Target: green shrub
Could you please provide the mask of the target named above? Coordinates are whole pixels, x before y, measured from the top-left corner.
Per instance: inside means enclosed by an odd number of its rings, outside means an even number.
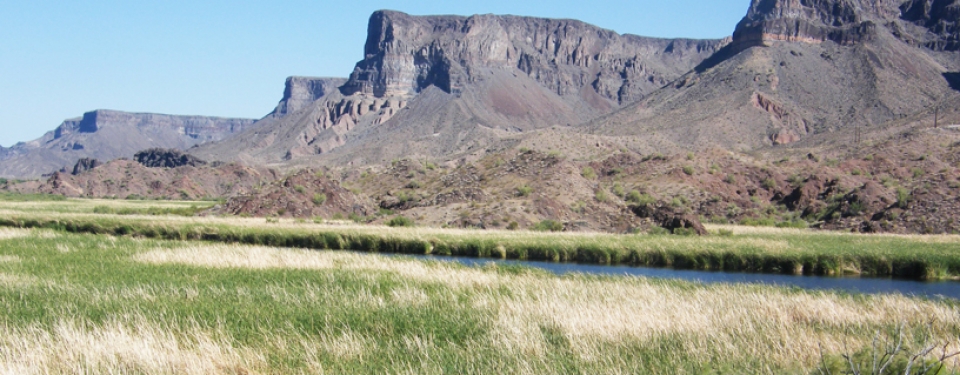
[[[396,216],[387,222],[386,225],[392,227],[411,227],[415,226],[414,220],[401,216]]]
[[[532,229],[536,231],[553,232],[559,232],[563,231],[564,227],[562,223],[553,220],[545,219],[535,225]]]
[[[901,187],[897,189],[897,206],[904,209],[908,206],[912,198],[911,192],[904,188]]]
[[[10,182],[5,178],[0,178],[0,185],[6,185]]]
[[[727,183],[732,185],[737,183],[737,180],[735,176],[733,175],[727,175],[724,179],[723,181]]]
[[[624,198],[625,191],[622,185],[618,182],[613,185],[612,190],[615,195],[620,198]]]
[[[318,178],[323,178],[325,174],[324,173],[322,170],[315,172],[315,177]]]
[[[608,199],[607,193],[602,188],[595,193],[595,199],[599,202],[606,202]]]
[[[327,197],[325,194],[321,193],[317,193],[312,196],[312,201],[315,205],[319,206],[323,204],[327,201]]]
[[[922,177],[925,173],[925,172],[923,169],[914,167],[916,168],[914,168],[911,169],[914,180],[915,179]]]
[[[639,205],[647,205],[652,204],[657,200],[650,195],[645,193],[643,194],[636,190],[631,190],[627,197],[627,201]]]
[[[521,197],[525,197],[528,196],[533,192],[533,188],[527,185],[524,185],[517,188],[517,195]]]
[[[688,166],[690,165],[682,167],[682,170],[684,173],[691,176],[695,174],[695,170],[693,166]]]
[[[689,162],[690,161],[694,160],[695,156],[696,155],[692,152],[688,152],[686,156],[686,158]]]
[[[516,230],[519,228],[519,224],[515,221],[511,221],[508,225],[506,229],[511,230]]]
[[[776,181],[771,178],[766,178],[762,183],[762,187],[768,190],[771,190],[777,187],[777,185]]]
[[[421,184],[417,181],[416,180],[412,180],[406,184],[406,188],[413,189],[417,189],[421,188]]]
[[[312,219],[312,221],[316,224],[320,224],[324,223],[324,218],[319,216],[317,216]]]
[[[717,231],[717,235],[724,237],[730,237],[734,235],[733,231],[732,230],[724,229],[720,229]]]
[[[306,192],[306,188],[304,186],[300,185],[296,185],[294,188],[295,191],[300,194],[304,194]]]
[[[647,232],[648,235],[667,235],[671,234],[670,230],[666,229],[667,228],[660,227],[656,226],[658,227],[651,227]]]
[[[597,175],[595,171],[592,167],[588,166],[584,167],[581,174],[584,178],[591,179],[596,179]]]
[[[788,181],[792,187],[797,188],[798,188],[802,187],[805,181],[804,178],[799,175],[792,175],[788,180]]]
[[[691,228],[676,228],[672,231],[674,235],[685,236],[692,236],[697,235],[697,233],[695,229]]]

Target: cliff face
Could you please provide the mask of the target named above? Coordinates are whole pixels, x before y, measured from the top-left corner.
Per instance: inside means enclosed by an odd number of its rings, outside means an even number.
[[[293,76],[286,79],[283,97],[276,108],[269,116],[272,117],[282,117],[297,111],[310,104],[335,91],[347,81],[343,78],[335,78],[305,77]]]
[[[332,85],[307,79],[288,79],[288,91],[273,117],[264,121],[263,125],[228,142],[201,147],[190,152],[208,160],[237,159],[266,162],[284,162],[315,157],[335,151],[359,155],[368,152],[343,150],[376,150],[358,157],[362,163],[415,154],[431,157],[454,155],[480,147],[505,134],[536,130],[558,125],[571,126],[609,113],[656,90],[684,74],[729,43],[729,39],[711,40],[659,39],[620,34],[578,21],[495,15],[455,16],[414,16],[392,11],[377,11],[370,17],[364,56],[338,91],[330,92]]]
[[[915,38],[918,44],[930,49],[938,51],[955,51],[960,50],[960,2],[956,0],[910,0],[900,5],[901,19],[922,28],[923,33]]]
[[[99,110],[86,113],[80,118],[66,120],[54,130],[35,140],[17,144],[0,154],[0,176],[7,177],[31,178],[63,168],[73,166],[80,158],[91,158],[101,160],[110,160],[121,157],[131,157],[135,152],[148,148],[157,147],[185,149],[198,144],[223,140],[252,126],[255,120],[196,116],[183,116],[124,112],[108,110]]]
[[[361,93],[382,97],[391,96],[412,96],[432,85],[450,93],[457,93],[478,80],[477,68],[517,69],[559,95],[578,94],[583,88],[591,88],[607,99],[623,102],[650,92],[679,76],[727,44],[729,40],[672,40],[623,35],[578,21],[507,16],[479,15],[470,17],[448,16],[414,16],[392,11],[378,11],[370,17],[364,60],[359,63],[342,90],[345,95]]]
[[[955,51],[960,49],[960,5],[957,0],[753,0],[748,13],[738,25],[733,35],[734,45],[741,49],[776,41],[816,43],[832,41],[842,45],[852,45],[875,38],[879,28],[887,28],[895,36],[908,43],[925,47],[937,51]]]

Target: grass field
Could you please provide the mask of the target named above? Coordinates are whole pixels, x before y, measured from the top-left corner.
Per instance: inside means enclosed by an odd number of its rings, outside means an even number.
[[[730,234],[703,237],[502,231],[456,230],[429,228],[390,228],[331,222],[320,224],[305,221],[181,216],[176,215],[201,209],[203,202],[162,202],[68,200],[64,201],[0,201],[0,226],[55,229],[81,233],[131,235],[145,238],[191,240],[317,249],[341,249],[371,252],[450,255],[603,264],[623,264],[644,266],[773,273],[831,275],[844,274],[934,280],[960,278],[960,236],[868,235],[793,229],[712,226],[712,231]]]
[[[875,334],[892,335],[903,324],[907,352],[935,342],[957,348],[960,331],[960,306],[954,301],[935,301],[892,295],[865,296],[743,285],[711,285],[630,277],[556,276],[525,268],[488,266],[479,268],[370,254],[200,242],[166,241],[123,236],[66,233],[54,230],[5,228],[0,231],[0,373],[19,374],[72,373],[223,374],[352,373],[416,374],[464,373],[587,374],[816,373],[823,357],[836,374],[844,365],[839,354],[852,353],[868,359]]]

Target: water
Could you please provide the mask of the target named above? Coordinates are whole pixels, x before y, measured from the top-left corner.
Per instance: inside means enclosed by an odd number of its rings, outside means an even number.
[[[677,279],[707,283],[738,283],[763,284],[787,287],[795,287],[812,290],[835,290],[853,293],[875,294],[892,293],[923,297],[960,299],[960,283],[952,281],[934,282],[927,282],[899,279],[877,278],[841,277],[743,273],[714,271],[683,270],[664,268],[595,265],[570,263],[556,263],[533,261],[503,260],[494,259],[420,255],[413,258],[453,262],[471,266],[484,265],[490,263],[501,265],[518,265],[542,269],[560,275],[570,273],[577,273],[601,275],[622,275],[669,279]]]

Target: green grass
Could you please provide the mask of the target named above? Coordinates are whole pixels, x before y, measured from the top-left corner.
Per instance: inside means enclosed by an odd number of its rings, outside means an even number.
[[[470,267],[378,255],[237,246],[36,230],[0,229],[0,368],[18,368],[27,373],[370,373],[473,374],[506,373],[568,374],[597,373],[813,373],[822,344],[831,360],[844,351],[863,352],[876,331],[886,332],[903,323],[929,334],[908,333],[909,344],[953,339],[960,328],[960,310],[955,304],[896,296],[859,296],[745,285],[713,285],[626,277],[556,276],[521,267]]]
[[[828,275],[850,274],[880,277],[894,277],[926,280],[960,278],[960,236],[926,236],[858,235],[795,229],[720,227],[735,232],[733,236],[688,237],[505,231],[470,231],[427,228],[394,228],[360,225],[353,226],[301,224],[277,219],[277,223],[265,227],[262,219],[157,216],[149,217],[91,214],[98,202],[70,201],[62,202],[12,202],[0,205],[0,227],[48,228],[77,233],[110,234],[156,239],[193,240],[275,246],[391,253],[432,254],[568,262],[573,262],[749,272]],[[537,229],[552,230],[563,226],[546,223]],[[165,207],[191,207],[186,203],[166,203]],[[121,208],[142,202],[113,202]]]

